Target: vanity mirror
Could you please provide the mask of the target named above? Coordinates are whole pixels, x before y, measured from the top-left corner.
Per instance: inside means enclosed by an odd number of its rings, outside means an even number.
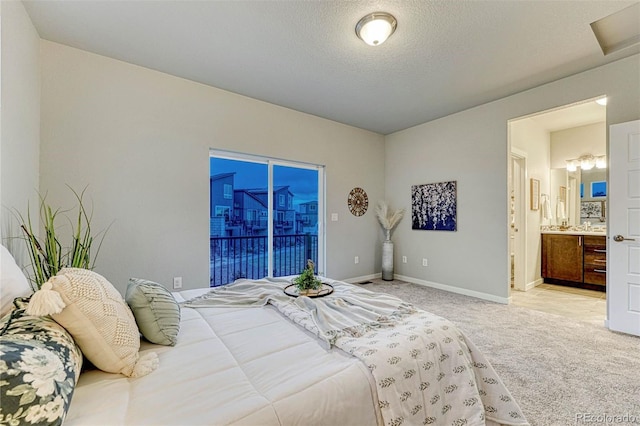
[[[579,225],[589,222],[593,225],[604,225],[606,218],[606,206],[607,192],[606,169],[593,168],[588,170],[578,168],[574,171],[568,171],[564,168],[551,169],[550,178],[550,196],[553,214],[551,224],[560,225],[564,222],[569,226]]]
[[[549,192],[553,218],[546,222],[550,225],[560,225],[579,226],[589,222],[595,227],[601,228],[605,225],[606,181],[608,160],[606,156],[606,109],[593,102],[585,102],[582,106],[584,111],[572,110],[573,115],[566,111],[566,117],[577,121],[580,116],[584,121],[574,126],[550,132],[550,161]]]
[[[606,216],[607,183],[606,180],[606,169],[593,168],[589,170],[581,170],[580,209],[580,223],[587,221],[591,223],[604,223]]]

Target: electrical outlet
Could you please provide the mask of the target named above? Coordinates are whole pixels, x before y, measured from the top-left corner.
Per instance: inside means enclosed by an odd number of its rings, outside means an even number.
[[[359,262],[359,256],[355,256],[354,261],[355,264],[358,264]]]
[[[182,287],[182,277],[174,277],[173,280],[173,289],[181,289]]]
[[[407,263],[407,258],[406,256],[402,256],[402,263]]]
[[[332,213],[331,216],[331,221],[338,221],[338,213]]]
[[[428,266],[428,262],[427,258],[423,258],[422,261],[422,266],[426,266],[424,267]]]

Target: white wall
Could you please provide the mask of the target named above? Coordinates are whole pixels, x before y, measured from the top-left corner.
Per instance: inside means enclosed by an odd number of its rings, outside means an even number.
[[[40,104],[40,39],[21,2],[17,1],[8,2],[3,1],[1,7],[1,54],[0,67],[1,81],[0,97],[1,101],[0,118],[2,125],[0,131],[0,234],[3,243],[14,255],[19,263],[25,265],[27,258],[22,241],[11,238],[21,235],[12,214],[15,208],[24,215],[30,202],[33,213],[37,213],[39,181]]]
[[[505,301],[508,297],[509,267],[508,242],[508,163],[507,120],[517,118],[606,94],[610,100],[607,106],[607,126],[640,118],[640,55],[630,57],[493,102],[489,103],[386,136],[386,180],[385,191],[390,204],[410,209],[410,185],[457,179],[458,185],[458,232],[422,231],[411,231],[411,220],[402,221],[394,236],[396,245],[396,273],[423,283],[440,285],[453,290]],[[429,258],[429,267],[422,267],[420,260],[423,256]],[[397,259],[405,254],[411,261],[403,265]]]
[[[263,102],[144,68],[47,41],[42,41],[42,100],[41,189],[49,192],[50,202],[68,205],[73,201],[65,183],[79,190],[88,185],[88,193],[94,204],[94,229],[99,230],[114,222],[105,239],[96,270],[106,276],[123,292],[130,276],[143,277],[169,285],[173,276],[183,276],[184,288],[208,287],[209,225],[209,148],[215,148],[326,165],[327,213],[339,213],[339,222],[327,222],[327,275],[339,279],[368,275],[380,270],[380,250],[381,234],[372,209],[362,217],[356,219],[347,210],[347,196],[351,188],[359,186],[367,190],[371,204],[384,197],[384,136]],[[352,262],[356,254],[360,259],[359,265]]]
[[[525,200],[526,198],[526,238],[525,285],[527,289],[541,283],[541,245],[540,226],[544,223],[548,225],[548,221],[544,222],[542,204],[542,199],[539,200],[539,210],[530,210],[530,179],[536,179],[540,181],[540,193],[551,197],[550,174],[550,133],[539,125],[536,121],[530,118],[510,122],[511,130],[511,146],[527,153],[527,178]]]
[[[606,138],[607,130],[605,122],[603,122],[551,132],[551,168],[566,168],[565,160],[576,159],[583,155],[590,154],[596,156],[606,155]]]
[[[372,204],[385,195],[392,206],[409,208],[411,184],[458,180],[458,232],[411,231],[409,218],[405,218],[394,235],[397,256],[407,255],[409,264],[396,263],[396,273],[423,282],[440,283],[453,290],[506,300],[508,276],[507,120],[606,94],[609,98],[606,126],[640,118],[640,55],[636,55],[540,87],[384,137],[212,88],[49,42],[42,42],[41,190],[49,190],[49,201],[63,205],[72,201],[65,184],[80,188],[89,185],[95,208],[94,226],[101,230],[114,220],[96,270],[109,276],[122,291],[129,276],[138,275],[166,283],[175,275],[183,275],[186,288],[204,286],[208,277],[207,210],[207,151],[212,147],[325,164],[327,168],[327,211],[340,213],[340,222],[329,222],[327,231],[328,275],[338,278],[366,275],[379,271],[381,232],[372,213],[360,218],[349,217],[345,196],[354,185],[367,189]],[[35,135],[28,137],[11,156],[13,164],[5,168],[11,147],[5,140],[8,118],[2,109],[2,203],[20,204],[26,188],[37,187],[29,182],[37,172]],[[31,105],[22,116],[30,118],[25,128],[33,135],[38,111],[33,93],[17,102]],[[30,52],[36,36],[29,24],[15,39],[15,44],[28,44]],[[14,170],[20,159],[29,159],[22,168],[29,177],[14,180]],[[5,104],[6,42],[3,36],[2,97]],[[31,60],[26,73],[12,81],[31,80],[38,61]],[[8,3],[3,2],[2,34],[13,25],[4,23]],[[421,267],[420,258],[429,257],[429,267]],[[360,265],[353,265],[354,255],[360,256]]]

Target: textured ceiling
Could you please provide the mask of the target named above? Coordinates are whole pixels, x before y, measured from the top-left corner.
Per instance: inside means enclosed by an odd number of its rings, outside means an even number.
[[[604,57],[589,24],[639,1],[539,1],[430,1],[424,0],[376,1],[24,1],[27,11],[42,38],[189,79],[261,100],[383,134],[394,132],[515,93],[640,52],[638,45]],[[377,47],[368,46],[355,36],[354,26],[365,13],[386,10],[398,19],[398,29],[386,43]]]

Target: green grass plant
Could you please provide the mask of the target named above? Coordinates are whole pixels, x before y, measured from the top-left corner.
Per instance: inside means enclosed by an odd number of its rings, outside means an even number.
[[[29,277],[33,287],[36,291],[51,277],[56,275],[60,269],[67,267],[93,269],[106,232],[102,232],[92,258],[92,250],[96,236],[92,235],[91,223],[93,215],[85,209],[84,198],[86,188],[79,193],[69,187],[77,201],[77,207],[64,211],[59,208],[55,209],[48,204],[45,196],[39,195],[39,222],[33,222],[29,205],[27,209],[26,220],[19,212],[15,212],[19,219],[22,236],[26,243],[31,263],[28,268],[30,272]],[[71,243],[65,246],[61,241],[61,232],[60,220],[66,218],[71,227]],[[77,217],[73,222],[67,214],[77,209]],[[42,237],[38,237],[37,226],[40,226]]]

